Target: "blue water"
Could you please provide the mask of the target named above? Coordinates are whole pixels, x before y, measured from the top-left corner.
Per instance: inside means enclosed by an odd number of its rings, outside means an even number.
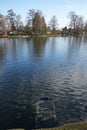
[[[35,128],[36,124],[35,118],[36,116],[35,112],[36,110],[35,105],[39,98],[45,96],[52,97],[54,101],[55,109],[56,121],[52,123],[50,120],[42,123],[39,122],[39,127],[50,127],[59,126],[66,123],[78,121],[87,121],[87,37],[51,37],[49,38],[41,38],[33,39],[35,38],[19,39],[0,39],[0,129],[5,128],[20,128],[30,129]]]

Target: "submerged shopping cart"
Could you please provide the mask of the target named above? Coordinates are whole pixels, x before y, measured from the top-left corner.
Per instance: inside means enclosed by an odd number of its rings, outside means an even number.
[[[56,116],[55,107],[53,98],[49,97],[41,97],[41,99],[40,97],[36,103],[36,107],[35,122],[35,128],[44,127],[49,127],[54,123],[55,123],[57,119]]]

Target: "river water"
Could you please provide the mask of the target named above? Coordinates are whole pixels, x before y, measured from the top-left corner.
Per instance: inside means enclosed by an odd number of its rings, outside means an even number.
[[[32,129],[37,126],[35,108],[39,98],[45,96],[50,97],[54,100],[55,112],[56,119],[53,123],[48,120],[42,124],[39,123],[38,127],[50,127],[59,126],[66,123],[78,121],[87,121],[87,37],[51,37],[49,38],[33,38],[21,39],[23,38],[17,39],[0,39],[0,129],[5,128],[20,128]]]

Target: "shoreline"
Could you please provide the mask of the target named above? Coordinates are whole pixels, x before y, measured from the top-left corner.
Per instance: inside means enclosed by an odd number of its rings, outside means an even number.
[[[36,35],[38,36],[32,35],[11,35],[13,36],[9,35],[3,35],[1,36],[0,37],[1,38],[38,38],[43,37],[41,38],[54,37],[60,37],[62,35]]]
[[[38,130],[87,130],[87,122],[74,122],[76,123],[71,123],[65,124],[59,127],[51,128],[45,128],[35,129]],[[11,129],[4,129],[7,130],[27,130],[23,128],[13,128]],[[32,130],[34,130],[33,128]]]

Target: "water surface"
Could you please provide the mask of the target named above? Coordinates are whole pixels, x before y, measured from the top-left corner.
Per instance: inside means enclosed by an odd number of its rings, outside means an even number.
[[[29,129],[35,128],[36,124],[35,117],[35,105],[40,97],[45,96],[52,97],[54,100],[56,119],[57,120],[53,123],[49,121],[39,125],[39,127],[52,127],[58,125],[64,124],[69,122],[82,121],[87,121],[87,37],[54,37],[56,38],[51,37],[49,38],[41,38],[33,39],[35,38],[19,39],[0,39],[0,128],[14,128],[19,127]]]

